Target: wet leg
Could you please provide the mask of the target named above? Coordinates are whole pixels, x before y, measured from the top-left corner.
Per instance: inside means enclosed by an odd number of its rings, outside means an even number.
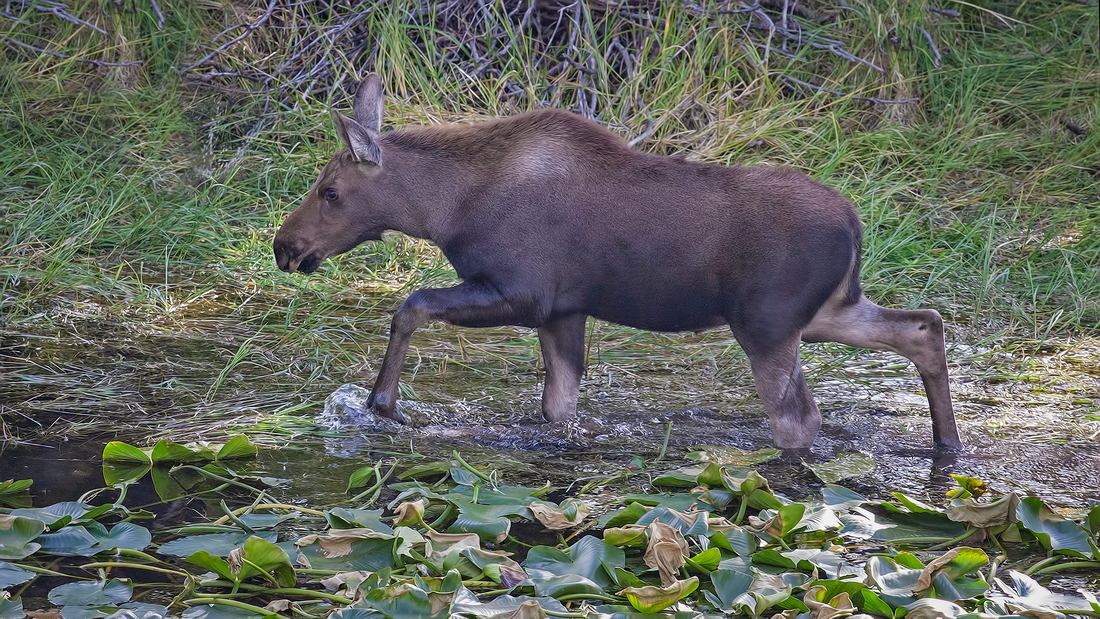
[[[542,402],[542,409],[545,420],[549,422],[560,422],[568,420],[575,415],[580,382],[584,371],[585,347],[585,328],[586,316],[582,314],[575,314],[552,319],[546,325],[537,328],[546,371]]]
[[[413,332],[428,321],[441,320],[454,325],[476,327],[537,324],[537,310],[529,306],[517,306],[488,286],[474,282],[466,282],[452,288],[419,290],[411,294],[402,304],[395,314],[391,324],[390,338],[381,368],[368,403],[379,415],[407,423],[411,420],[396,411],[396,398],[401,370]]]
[[[934,441],[937,446],[960,448],[961,444],[951,402],[942,317],[934,310],[897,310],[880,307],[862,296],[856,303],[846,304],[832,300],[821,308],[803,332],[802,339],[808,342],[832,341],[862,348],[893,351],[911,360],[917,368],[925,388],[932,420]]]
[[[821,426],[821,415],[814,402],[801,367],[799,355],[799,337],[795,335],[778,345],[766,347],[756,346],[742,337],[738,337],[750,361],[754,382],[759,396],[769,417],[770,425],[776,446],[785,449],[810,448]]]

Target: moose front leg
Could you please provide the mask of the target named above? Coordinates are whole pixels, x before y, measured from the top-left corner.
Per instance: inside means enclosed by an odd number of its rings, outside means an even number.
[[[396,400],[401,370],[413,332],[428,321],[439,320],[459,326],[480,327],[511,325],[533,325],[537,323],[529,306],[522,308],[511,302],[493,288],[477,282],[465,282],[452,288],[419,290],[412,293],[402,304],[395,314],[391,324],[390,338],[381,368],[367,404],[379,415],[404,423],[411,422],[408,416],[396,410]]]

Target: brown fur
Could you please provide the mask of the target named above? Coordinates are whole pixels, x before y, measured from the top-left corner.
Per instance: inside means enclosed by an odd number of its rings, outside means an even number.
[[[792,169],[726,167],[640,153],[597,124],[561,110],[544,110],[482,123],[406,129],[381,135],[382,90],[376,76],[369,76],[355,97],[355,119],[333,116],[346,148],[324,168],[315,186],[278,232],[273,246],[280,269],[313,272],[323,260],[392,229],[437,243],[464,283],[449,289],[427,289],[412,293],[394,317],[390,343],[371,400],[380,414],[397,418],[395,399],[400,369],[413,330],[428,320],[441,320],[464,326],[522,325],[538,328],[547,370],[542,412],[554,422],[574,415],[584,356],[585,315],[639,328],[664,331],[699,330],[727,324],[747,354],[779,447],[809,447],[821,420],[797,360],[799,340],[844,342],[852,345],[893,350],[913,360],[926,384],[937,445],[960,446],[948,389],[942,322],[933,310],[905,311],[883,309],[864,298],[858,284],[862,228],[854,207],[838,193]]]

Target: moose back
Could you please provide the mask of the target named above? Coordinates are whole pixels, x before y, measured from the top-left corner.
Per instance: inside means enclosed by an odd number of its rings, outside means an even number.
[[[777,447],[809,448],[822,422],[798,360],[800,342],[832,342],[897,352],[914,362],[926,389],[936,446],[960,447],[950,396],[942,319],[934,309],[903,311],[880,307],[863,296],[859,281],[862,227],[853,205],[838,193],[792,169],[710,165],[638,152],[597,124],[565,111],[548,109],[483,123],[410,128],[380,134],[384,102],[379,76],[370,73],[362,82],[354,98],[352,119],[333,112],[334,123],[345,147],[324,167],[317,182],[277,232],[273,244],[277,264],[283,271],[311,273],[326,259],[394,230],[436,243],[463,282],[451,288],[417,290],[407,298],[393,317],[388,347],[369,402],[377,414],[407,422],[396,408],[399,374],[414,330],[433,319],[468,327],[512,325],[536,327],[546,366],[542,411],[547,422],[564,421],[575,414],[585,355],[585,323],[587,316],[651,331],[686,331],[727,325],[746,353]]]

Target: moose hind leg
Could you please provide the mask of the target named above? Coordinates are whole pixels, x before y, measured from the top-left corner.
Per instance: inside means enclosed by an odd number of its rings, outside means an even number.
[[[758,347],[738,336],[749,359],[756,389],[768,415],[774,441],[777,447],[784,449],[795,449],[810,448],[821,427],[821,415],[812,397],[801,367],[799,355],[799,339],[796,334],[777,346]]]
[[[862,296],[856,303],[831,302],[821,308],[803,332],[803,339],[808,342],[831,341],[862,348],[893,351],[911,360],[917,368],[925,388],[932,420],[934,442],[938,446],[957,448],[961,445],[951,401],[942,317],[934,310],[898,310],[881,307]]]
[[[586,319],[585,314],[573,314],[552,319],[537,329],[546,370],[542,401],[542,409],[545,420],[549,422],[560,422],[568,420],[575,415],[581,378],[584,370],[585,348],[584,331]]]

